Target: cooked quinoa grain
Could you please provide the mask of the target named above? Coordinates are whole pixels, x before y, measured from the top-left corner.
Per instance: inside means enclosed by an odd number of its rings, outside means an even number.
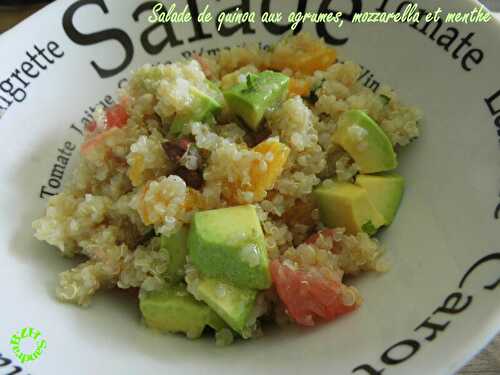
[[[419,110],[401,103],[394,91],[384,85],[375,93],[359,83],[360,67],[352,61],[338,62],[333,49],[304,33],[284,40],[271,50],[265,51],[252,47],[225,49],[216,57],[197,56],[192,60],[165,65],[144,65],[133,74],[126,88],[121,91],[119,104],[110,109],[99,108],[95,114],[96,122],[87,126],[79,163],[63,192],[49,199],[45,215],[32,223],[37,238],[54,246],[65,256],[83,255],[85,262],[59,275],[56,296],[63,301],[87,305],[98,290],[105,288],[140,288],[140,296],[169,287],[169,268],[177,261],[160,240],[189,227],[196,212],[233,206],[250,204],[255,207],[262,229],[272,280],[271,288],[257,293],[256,301],[244,328],[238,335],[247,338],[262,335],[261,320],[273,321],[281,325],[294,321],[306,325],[314,324],[315,315],[294,301],[297,297],[291,285],[297,280],[296,288],[303,296],[311,292],[311,285],[333,294],[323,307],[329,318],[351,311],[361,305],[362,297],[355,287],[342,284],[344,275],[355,275],[368,271],[385,271],[388,267],[381,258],[383,250],[378,240],[364,232],[348,233],[345,228],[325,228],[312,192],[327,178],[352,183],[361,170],[350,154],[331,140],[342,115],[351,110],[362,110],[378,124],[397,151],[419,136],[418,124],[422,117]],[[289,79],[288,90],[276,105],[266,109],[260,129],[248,129],[241,117],[234,114],[219,90],[227,90],[236,85],[251,84],[253,77],[265,70],[282,71]],[[180,271],[187,290],[197,300],[203,299],[198,290],[201,274],[188,260]],[[221,107],[210,116],[194,117],[195,107],[200,105],[200,95],[207,95]],[[241,257],[249,267],[260,267],[261,260],[255,246],[250,244],[240,250]],[[232,343],[237,332],[225,327],[216,330],[216,343],[222,346]],[[364,128],[352,128],[349,136],[360,139],[359,149],[367,148]],[[174,125],[181,129],[181,135],[172,131]],[[337,305],[329,305],[333,299]]]

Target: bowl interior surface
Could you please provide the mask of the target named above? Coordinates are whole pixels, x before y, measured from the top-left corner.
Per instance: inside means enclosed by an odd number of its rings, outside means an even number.
[[[500,329],[500,301],[495,283],[500,275],[498,223],[494,215],[499,203],[500,167],[498,130],[500,118],[487,107],[487,97],[500,112],[500,99],[491,99],[500,88],[498,77],[500,30],[497,24],[453,25],[460,34],[448,51],[428,36],[404,24],[344,24],[342,29],[330,24],[325,32],[337,39],[348,38],[339,48],[341,57],[361,64],[367,77],[393,87],[405,103],[420,107],[424,114],[421,137],[400,152],[398,172],[405,177],[407,190],[394,224],[380,235],[392,270],[383,274],[366,274],[351,280],[365,298],[362,309],[331,324],[305,329],[294,327],[284,330],[267,328],[265,337],[218,349],[210,339],[191,341],[177,335],[161,335],[143,328],[136,303],[127,293],[116,291],[99,292],[87,310],[59,303],[53,297],[57,274],[75,265],[75,261],[62,258],[55,249],[32,238],[31,222],[45,210],[46,200],[39,199],[41,185],[46,185],[59,148],[68,140],[79,145],[83,139],[70,125],[78,124],[85,108],[116,92],[119,83],[141,64],[176,60],[192,51],[202,52],[246,42],[272,43],[282,36],[270,33],[260,22],[252,25],[255,33],[221,37],[212,23],[202,26],[213,37],[189,42],[194,32],[192,24],[174,24],[175,35],[182,43],[172,47],[170,41],[157,56],[147,53],[141,43],[141,34],[149,26],[144,12],[136,23],[131,16],[138,6],[135,1],[109,2],[107,14],[96,6],[83,6],[72,19],[79,31],[87,33],[112,27],[126,31],[134,46],[133,59],[128,67],[112,77],[101,79],[89,63],[94,60],[103,66],[116,66],[123,58],[123,48],[115,40],[84,46],[72,42],[62,28],[62,16],[71,2],[56,2],[0,39],[0,49],[12,51],[0,68],[4,77],[24,59],[24,46],[31,49],[33,32],[39,45],[55,39],[65,54],[31,83],[26,100],[8,109],[0,121],[0,180],[0,207],[4,213],[0,218],[0,284],[3,288],[0,343],[1,354],[14,360],[9,344],[10,334],[27,325],[41,330],[49,346],[38,361],[22,365],[32,373],[48,373],[65,368],[76,374],[157,372],[193,374],[249,373],[270,371],[300,373],[329,370],[332,374],[371,373],[364,364],[388,374],[452,373]],[[463,52],[455,59],[452,52],[469,32],[471,47],[483,51],[483,59],[469,71],[462,66]],[[271,5],[286,14],[296,8],[296,1]],[[349,13],[358,1],[336,1],[339,10]],[[165,38],[165,29],[159,28],[149,35],[154,44]],[[464,0],[454,2],[453,9],[470,9],[474,3]],[[421,8],[437,8],[439,1],[419,1]],[[65,173],[66,180],[78,157],[74,154]],[[307,4],[308,11],[319,11],[319,0]],[[211,2],[213,13],[230,6]],[[317,35],[317,27],[308,22],[303,29]],[[444,25],[437,35],[454,33]],[[363,5],[362,11],[373,10],[371,2]],[[252,4],[252,10],[260,11],[260,4]]]

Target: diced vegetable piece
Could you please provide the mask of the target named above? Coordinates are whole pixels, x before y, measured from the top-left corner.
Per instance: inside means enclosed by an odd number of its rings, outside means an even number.
[[[313,194],[319,207],[321,220],[323,224],[331,228],[344,227],[348,233],[355,234],[362,231],[366,231],[370,235],[374,234],[378,228],[384,224],[384,219],[372,204],[369,199],[366,190],[353,184],[345,182],[336,182],[328,180],[314,190]]]
[[[80,150],[81,154],[84,156],[90,153],[94,149],[100,145],[104,144],[106,140],[114,134],[117,129],[114,127],[105,130],[101,132],[97,133],[89,138],[81,145]]]
[[[327,279],[319,272],[314,272],[297,269],[293,269],[276,259],[271,264],[271,268],[272,278],[279,296],[285,305],[288,313],[298,324],[308,326],[313,326],[317,318],[329,321],[334,319],[341,315],[349,313],[355,310],[361,304],[361,299],[355,289],[343,285],[340,281]]]
[[[364,112],[359,110],[351,110],[342,114],[339,119],[337,128],[332,137],[333,142],[345,149],[354,160],[362,173],[373,173],[391,170],[397,168],[397,158],[390,140],[377,123]]]
[[[247,78],[247,82],[235,85],[224,92],[224,96],[227,103],[232,112],[239,116],[252,130],[258,130],[266,111],[279,103],[287,92],[289,77],[283,74],[270,71],[265,71],[257,74],[248,74]]]
[[[107,122],[108,128],[117,127],[122,127],[127,124],[128,118],[128,114],[123,106],[119,104],[117,104],[110,108],[106,111]]]
[[[192,339],[201,336],[205,326],[208,325],[216,330],[221,330],[226,326],[222,319],[208,306],[202,302],[198,301],[191,295],[186,290],[185,286],[181,284],[156,291],[143,293],[140,298],[140,309],[142,313],[146,324],[150,327],[163,332],[182,332]]]
[[[128,114],[124,106],[120,104],[117,104],[105,110],[106,118],[106,129],[116,127],[120,128],[126,125],[128,118]],[[86,131],[92,132],[96,129],[96,125],[95,121],[90,123],[86,127]]]
[[[191,122],[198,121],[204,121],[210,118],[213,114],[221,109],[221,105],[217,98],[220,94],[217,87],[212,84],[208,85],[212,92],[210,96],[193,86],[190,87],[191,93],[193,98],[193,102],[191,106],[191,111],[176,115],[169,129],[169,134],[173,136],[179,136],[183,134],[185,130],[185,125]],[[206,81],[207,85],[211,81]]]
[[[240,288],[228,283],[214,279],[202,277],[198,282],[196,287],[197,295],[209,306],[233,329],[239,333],[242,334],[247,325],[251,313],[255,304],[257,292],[255,290]]]
[[[271,284],[269,270],[269,264],[265,240],[257,213],[254,206],[247,205],[203,211],[195,213],[188,236],[188,249],[191,262],[204,275],[226,281],[242,288],[261,289],[267,289]]]
[[[97,125],[95,121],[87,124],[86,129],[88,133],[86,141],[82,144],[80,150],[83,155],[87,155],[91,150],[105,142],[114,132],[114,128],[121,128],[125,126],[128,120],[128,114],[124,106],[120,104],[117,104],[105,110],[106,120],[106,127],[100,131],[96,133]]]
[[[400,205],[404,191],[404,180],[402,176],[394,173],[385,173],[387,174],[373,175],[358,175],[356,178],[356,184],[366,190],[370,201],[373,205],[381,214],[384,218],[384,224],[389,225],[392,223]]]
[[[184,276],[184,267],[186,262],[187,250],[187,239],[188,231],[185,226],[179,229],[169,236],[161,235],[161,248],[168,253],[169,257],[168,267],[166,271],[166,276],[168,280],[174,283],[180,282]]]

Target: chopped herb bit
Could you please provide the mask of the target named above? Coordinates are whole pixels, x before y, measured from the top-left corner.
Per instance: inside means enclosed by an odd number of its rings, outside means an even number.
[[[378,96],[382,99],[382,100],[384,103],[384,105],[387,105],[391,100],[391,98],[385,95],[382,94]]]
[[[312,90],[318,91],[316,90],[318,90],[322,87],[326,80],[326,79],[322,78],[324,79],[321,79],[321,81],[317,82],[313,85]]]
[[[185,129],[184,122],[177,117],[176,118],[172,124],[170,126],[167,134],[174,137],[177,137],[181,135]]]
[[[142,237],[137,241],[136,246],[143,245],[147,244],[150,240],[154,238],[156,234],[154,229],[152,228],[142,235]]]
[[[324,79],[323,79],[320,81],[315,83],[311,89],[311,90],[308,96],[307,96],[304,98],[314,104],[315,103],[316,103],[318,99],[317,92],[323,85],[326,80]]]
[[[371,221],[369,221],[364,224],[363,223],[362,229],[364,232],[371,236],[371,235],[375,234],[377,230]]]
[[[210,127],[211,127],[214,125],[216,125],[216,119],[213,113],[208,113],[202,120],[202,122],[206,124]]]
[[[257,75],[255,74],[251,74],[251,73],[246,76],[246,82],[247,88],[243,91],[247,92],[251,92],[257,90]]]

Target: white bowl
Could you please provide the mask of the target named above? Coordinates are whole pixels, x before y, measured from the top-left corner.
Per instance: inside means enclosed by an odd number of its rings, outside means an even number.
[[[202,26],[209,38],[200,39],[191,23],[174,25],[166,46],[157,47],[167,35],[161,25],[146,36],[148,11],[134,15],[141,3],[133,0],[73,2],[59,0],[0,37],[0,81],[7,79],[20,90],[9,96],[9,83],[2,83],[0,95],[12,103],[0,120],[0,210],[1,285],[0,332],[0,371],[8,373],[17,365],[23,368],[21,373],[122,374],[156,373],[209,374],[298,373],[371,374],[431,374],[449,374],[457,370],[489,341],[500,328],[500,247],[499,243],[500,177],[500,29],[495,20],[487,24],[445,24],[431,37],[432,24],[425,35],[405,24],[360,24],[328,25],[326,33],[336,40],[347,39],[341,48],[343,54],[364,66],[370,79],[391,84],[406,102],[420,107],[425,115],[421,138],[405,149],[400,158],[400,171],[407,179],[407,191],[396,222],[382,236],[393,269],[382,275],[368,274],[353,281],[366,300],[360,310],[331,324],[309,329],[272,330],[262,339],[240,342],[227,348],[216,348],[210,340],[191,341],[175,335],[159,335],[141,326],[137,305],[126,293],[100,292],[87,310],[55,301],[53,293],[57,274],[75,263],[60,257],[56,250],[33,239],[31,221],[42,214],[47,201],[40,198],[40,188],[47,185],[60,148],[68,141],[80,145],[82,138],[78,132],[85,109],[115,92],[131,70],[147,62],[162,62],[178,59],[192,51],[203,52],[248,41],[268,43],[279,39],[259,22],[250,26],[256,33],[220,36],[213,22]],[[37,360],[20,365],[9,344],[11,335],[25,326],[38,329],[48,345]],[[271,1],[272,11],[292,12],[298,1]],[[42,55],[36,59],[45,69],[24,64],[35,53],[34,44],[45,49],[46,61]],[[446,13],[451,2],[422,0],[419,7],[431,9],[441,5]],[[478,4],[465,0],[455,0],[451,11],[469,10]],[[332,2],[348,14],[359,1],[341,0]],[[14,77],[17,69],[27,69],[34,76],[24,83]],[[454,33],[459,33],[448,51],[437,43]],[[362,1],[362,11],[372,10],[384,1]],[[308,1],[307,11],[318,11],[320,1]],[[76,162],[74,153],[64,173],[65,180]],[[213,1],[211,10],[215,12],[229,6]],[[252,9],[260,15],[261,2],[252,0]],[[303,29],[316,34],[317,28],[309,22]],[[399,1],[390,1],[386,10],[393,10]],[[151,44],[147,50],[141,40],[141,34]],[[93,65],[98,66],[107,78],[101,78]],[[0,107],[7,102],[0,98]]]

